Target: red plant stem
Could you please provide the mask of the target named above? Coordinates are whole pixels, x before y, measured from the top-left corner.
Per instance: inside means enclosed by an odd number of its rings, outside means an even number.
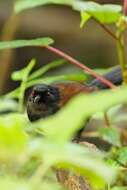
[[[77,60],[73,58],[65,53],[55,48],[50,46],[46,46],[47,49],[52,52],[60,56],[61,57],[62,57],[66,60],[75,65],[78,67],[79,67],[84,70],[84,71],[88,73],[92,76],[99,80],[100,81],[104,84],[108,86],[108,87],[113,89],[118,87],[115,86],[115,85],[103,77],[97,74],[95,73],[97,72],[95,72],[83,64],[81,63]]]
[[[124,15],[127,16],[127,0],[124,0],[123,11]]]

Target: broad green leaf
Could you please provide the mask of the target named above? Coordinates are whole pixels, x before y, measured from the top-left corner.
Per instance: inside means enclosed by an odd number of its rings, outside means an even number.
[[[116,156],[116,158],[119,163],[125,166],[127,166],[127,147],[126,146],[121,148],[117,151]]]
[[[26,190],[30,190],[31,189],[28,184],[28,181],[27,184],[24,180],[20,180],[15,177],[10,176],[6,176],[2,177],[1,175],[0,180],[0,188],[6,190],[8,190],[8,188],[15,190],[21,190],[19,189]]]
[[[108,24],[112,23],[116,23],[120,17],[121,15],[122,7],[119,5],[108,4],[102,5],[99,4],[91,1],[87,2],[72,0],[40,0],[36,1],[32,0],[20,0],[15,3],[15,12],[20,12],[26,9],[32,8],[38,6],[49,4],[57,4],[68,5],[72,7],[74,9],[80,11],[80,12],[84,12],[84,14],[82,13],[82,17],[81,26],[83,26],[83,25],[91,16],[98,20],[99,22],[104,23],[108,23]]]
[[[39,6],[49,4],[53,4],[51,3],[55,4],[70,5],[75,1],[73,0],[36,0],[38,1],[32,0],[20,0],[15,3],[15,7],[14,8],[16,13],[18,13],[22,11],[27,9],[32,8]]]
[[[106,24],[116,23],[120,17],[121,15],[122,7],[119,5],[108,4],[102,5],[99,4],[91,1],[87,2],[80,1],[76,1],[73,5],[74,9],[88,14],[92,17],[93,17],[97,20],[102,23],[108,23]],[[86,18],[87,17],[82,17],[82,21],[81,21],[82,23],[85,22]]]
[[[127,95],[126,90],[127,92],[127,86],[123,88],[114,90],[110,90],[103,92],[98,92],[90,94],[85,94],[79,95],[71,100],[69,103],[54,116],[52,116],[46,119],[38,121],[38,125],[40,126],[40,130],[44,131],[44,132],[47,137],[47,138],[52,139],[52,141],[64,142],[70,140],[78,130],[84,126],[84,121],[89,117],[94,114],[94,113],[103,111],[114,105],[127,101]],[[62,134],[61,136],[61,132],[62,130]]]
[[[61,144],[44,140],[39,144],[39,143],[35,145],[34,144],[30,145],[33,147],[36,146],[36,151],[38,151],[42,155],[44,163],[50,163],[50,164],[59,168],[69,169],[70,173],[72,170],[73,172],[82,174],[85,178],[89,180],[90,184],[94,186],[95,189],[104,188],[105,184],[107,183],[111,183],[115,180],[117,170],[116,167],[112,167],[107,164],[103,161],[103,154],[100,152],[91,148],[70,143],[65,143],[62,147]]]
[[[125,186],[114,186],[114,187],[110,189],[112,190],[127,190],[127,187]]]
[[[104,127],[103,127],[99,129],[99,133],[102,139],[103,139],[111,144],[115,146],[119,146],[117,147],[121,146],[120,134],[117,128],[109,127],[110,128]]]
[[[80,153],[80,150],[78,146],[76,151],[76,147],[73,147],[73,145],[71,145],[69,150],[69,145],[67,148],[67,152],[65,151],[62,155],[62,151],[61,154],[62,156],[65,155],[65,161],[62,163],[60,163],[60,166],[67,167],[68,165],[68,168],[74,170],[75,172],[78,171],[87,178],[90,184],[91,184],[93,188],[98,189],[103,189],[107,183],[112,183],[114,180],[116,176],[116,167],[114,167],[114,168],[105,163],[99,154],[97,154],[97,152],[92,149],[87,150],[87,147],[83,154],[83,149],[85,149],[85,147],[84,146]],[[111,172],[110,174],[110,178],[109,176],[109,172]],[[77,155],[76,157],[75,159],[75,155]],[[98,167],[99,165],[99,169]],[[71,150],[73,151],[70,151]]]
[[[81,18],[80,27],[81,29],[84,25],[84,24],[88,23],[87,22],[91,17],[91,15],[85,12],[81,12]]]
[[[120,164],[117,164],[119,163],[115,160],[107,157],[106,159],[106,163],[107,163],[111,166],[119,168]]]
[[[18,106],[17,102],[11,99],[1,98],[0,99],[0,112],[12,111],[16,111]]]
[[[56,182],[52,182],[51,180],[51,182],[44,180],[43,181],[36,184],[35,185],[34,181],[28,180],[27,178],[23,177],[19,176],[21,177],[12,176],[13,175],[9,176],[1,176],[0,179],[0,189],[7,190],[10,188],[10,189],[17,190],[37,190],[35,189],[42,190],[65,190],[65,188],[63,188],[58,184]]]
[[[16,157],[17,155],[24,150],[27,143],[28,139],[27,135],[24,132],[24,127],[26,123],[26,121],[23,115],[17,114],[8,114],[10,115],[1,116],[0,119],[0,160],[3,159],[17,158]]]
[[[47,46],[53,43],[54,42],[53,39],[46,37],[44,38],[40,38],[29,40],[18,40],[8,41],[0,42],[0,50],[4,49],[15,48],[19,48],[29,46]]]
[[[32,59],[28,65],[24,68],[19,71],[16,71],[12,73],[11,78],[15,81],[22,80],[26,80],[24,79],[28,78],[28,76],[31,71],[35,65],[36,64],[36,60],[34,59]]]

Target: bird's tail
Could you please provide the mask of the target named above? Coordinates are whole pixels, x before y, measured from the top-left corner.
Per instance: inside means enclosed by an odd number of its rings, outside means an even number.
[[[122,78],[122,74],[120,66],[115,66],[112,70],[101,76],[103,76],[103,77],[111,82],[116,85],[120,85],[121,84],[123,80]],[[95,79],[93,80],[89,83],[90,88],[91,87],[95,87],[95,86],[99,88],[100,89],[105,89],[110,88],[97,79]]]

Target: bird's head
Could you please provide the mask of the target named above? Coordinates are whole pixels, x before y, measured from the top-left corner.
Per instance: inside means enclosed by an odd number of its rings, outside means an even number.
[[[31,93],[28,99],[27,107],[27,111],[29,119],[32,121],[36,120],[37,119],[43,118],[50,115],[54,113],[58,110],[59,95],[59,91],[56,87],[44,84],[39,84],[41,85],[37,85],[33,88]]]

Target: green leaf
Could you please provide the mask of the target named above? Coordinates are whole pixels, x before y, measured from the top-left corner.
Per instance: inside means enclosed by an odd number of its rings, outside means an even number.
[[[112,190],[127,190],[127,187],[125,186],[114,186],[114,187],[110,189]]]
[[[116,23],[122,14],[122,6],[119,5],[109,4],[102,5],[91,1],[87,2],[71,0],[37,0],[39,1],[31,0],[20,0],[15,3],[15,12],[18,13],[26,9],[32,8],[38,6],[49,4],[57,4],[68,5],[72,7],[72,8],[81,12],[81,22],[80,26],[83,27],[83,25],[91,18],[89,17],[93,17],[102,23],[108,23],[106,24]]]
[[[34,59],[32,59],[29,64],[28,64],[26,68],[22,69],[21,71],[15,72],[13,77],[16,77],[14,78],[20,80],[21,78],[21,84],[19,88],[20,88],[18,97],[19,101],[19,111],[22,112],[24,111],[24,101],[25,91],[27,87],[27,83],[29,74],[35,65],[35,63],[36,63]]]
[[[68,166],[68,168],[74,170],[74,171],[79,173],[80,171],[80,174],[84,175],[85,178],[89,180],[88,181],[94,189],[103,189],[107,183],[112,183],[114,180],[116,176],[116,167],[112,167],[105,163],[103,159],[101,153],[100,155],[98,154],[100,153],[93,149],[89,149],[86,147],[82,147],[82,149],[81,151],[79,147],[76,148],[76,146],[72,144],[73,145],[68,146],[66,151],[62,153],[61,151],[61,156],[65,155],[65,162],[60,164],[61,166],[66,167]],[[110,176],[109,178],[109,174],[110,172]],[[70,152],[68,151],[71,150]],[[77,155],[76,157],[74,156]],[[99,165],[99,169],[98,167]]]
[[[8,93],[1,97],[7,99],[14,98],[18,98],[20,92],[20,88],[16,88],[16,89],[11,91],[11,92]]]
[[[116,158],[119,163],[125,166],[127,166],[127,147],[126,146],[121,148],[117,151],[116,156]]]
[[[110,90],[103,92],[98,92],[90,94],[85,94],[79,95],[71,100],[66,106],[53,116],[49,118],[43,120],[43,119],[38,122],[38,126],[40,126],[40,131],[42,130],[47,137],[53,141],[64,142],[70,140],[78,130],[84,126],[84,121],[89,117],[94,114],[94,113],[103,111],[116,104],[122,103],[127,101],[127,92],[126,94],[127,86],[123,88],[114,90]],[[61,136],[61,132],[62,130],[62,134]]]
[[[38,1],[32,0],[20,0],[15,3],[15,7],[14,8],[16,13],[18,13],[22,11],[27,9],[32,8],[39,6],[45,5],[48,4],[53,4],[51,3],[55,4],[70,5],[75,1],[73,0],[36,0]]]
[[[78,82],[85,81],[87,78],[87,76],[82,73],[78,73],[80,74],[74,74],[62,75],[58,76],[46,77],[41,78],[32,80],[27,83],[27,87],[29,87],[33,86],[37,84],[43,84],[41,83],[49,84],[59,81],[80,81]]]
[[[122,13],[121,14],[122,9],[123,8],[119,5],[108,4],[102,5],[99,4],[91,1],[89,2],[77,1],[73,4],[73,7],[74,9],[79,11],[82,12],[89,14],[90,16],[95,18],[97,20],[102,23],[108,23],[106,24],[116,23],[120,17]],[[85,22],[86,18],[87,17],[81,17],[81,23]]]
[[[110,127],[108,128],[104,127],[99,129],[99,133],[102,139],[103,139],[113,145],[116,146],[120,147],[121,146],[120,135],[120,134],[117,128]]]
[[[18,104],[17,103],[17,102],[11,99],[4,98],[0,98],[0,112],[13,111],[17,111]]]
[[[66,189],[60,186],[60,185],[55,182],[51,182],[44,180],[41,182],[37,184],[33,183],[35,182],[27,179],[28,178],[23,177],[19,176],[21,177],[14,176],[13,175],[9,176],[1,176],[0,179],[0,189],[7,190],[8,190],[8,188],[15,190],[37,190],[35,189],[42,190],[64,190]]]
[[[94,188],[95,189],[99,189],[104,188],[106,183],[112,183],[114,180],[116,176],[117,171],[116,167],[112,167],[108,165],[108,164],[104,162],[103,157],[104,155],[100,152],[91,148],[84,146],[71,143],[66,143],[62,146],[61,144],[56,143],[52,141],[52,142],[45,140],[39,143],[35,142],[34,141],[35,144],[30,145],[33,147],[36,147],[36,151],[42,154],[43,161],[52,165],[50,166],[54,166],[60,169],[68,169],[71,173],[71,171],[79,174],[79,173],[87,179]]]
[[[121,14],[122,9],[123,8],[119,5],[108,4],[102,5],[99,4],[91,1],[89,2],[78,1],[72,0],[40,0],[36,1],[32,0],[20,0],[15,3],[15,12],[20,12],[26,9],[32,8],[38,6],[49,4],[57,4],[68,5],[77,10],[85,13],[81,13],[82,17],[81,18],[81,26],[83,26],[86,21],[90,19],[90,17],[93,17],[99,21],[99,22],[104,23],[108,23],[108,24],[112,23],[116,23],[120,17],[122,13]]]
[[[24,180],[19,180],[15,177],[10,176],[6,176],[4,177],[0,177],[0,188],[6,190],[8,190],[8,186],[10,189],[16,190],[20,189],[25,190],[30,190],[28,183],[29,182],[25,183]]]
[[[44,38],[40,38],[29,40],[16,40],[10,41],[0,42],[0,50],[4,49],[15,48],[19,48],[29,46],[47,46],[53,43],[54,42],[53,39],[46,37]]]
[[[0,119],[0,160],[3,159],[5,160],[17,158],[15,157],[24,150],[27,143],[28,139],[27,135],[24,132],[24,127],[26,123],[26,120],[23,115],[17,114],[8,114],[10,115],[1,116]]]
[[[91,17],[91,15],[85,12],[81,12],[81,20],[80,27],[81,29],[84,25],[84,24],[88,23],[87,22]]]
[[[32,80],[36,78],[40,77],[45,74],[48,70],[55,68],[64,64],[65,62],[66,64],[66,61],[61,59],[53,61],[52,62],[47,64],[39,69],[33,73],[31,75],[29,78],[29,80]]]
[[[31,71],[35,65],[36,64],[36,60],[34,59],[32,59],[28,65],[24,68],[19,71],[16,71],[12,73],[11,78],[15,81],[22,80],[26,80],[24,79],[28,78],[28,76]]]

